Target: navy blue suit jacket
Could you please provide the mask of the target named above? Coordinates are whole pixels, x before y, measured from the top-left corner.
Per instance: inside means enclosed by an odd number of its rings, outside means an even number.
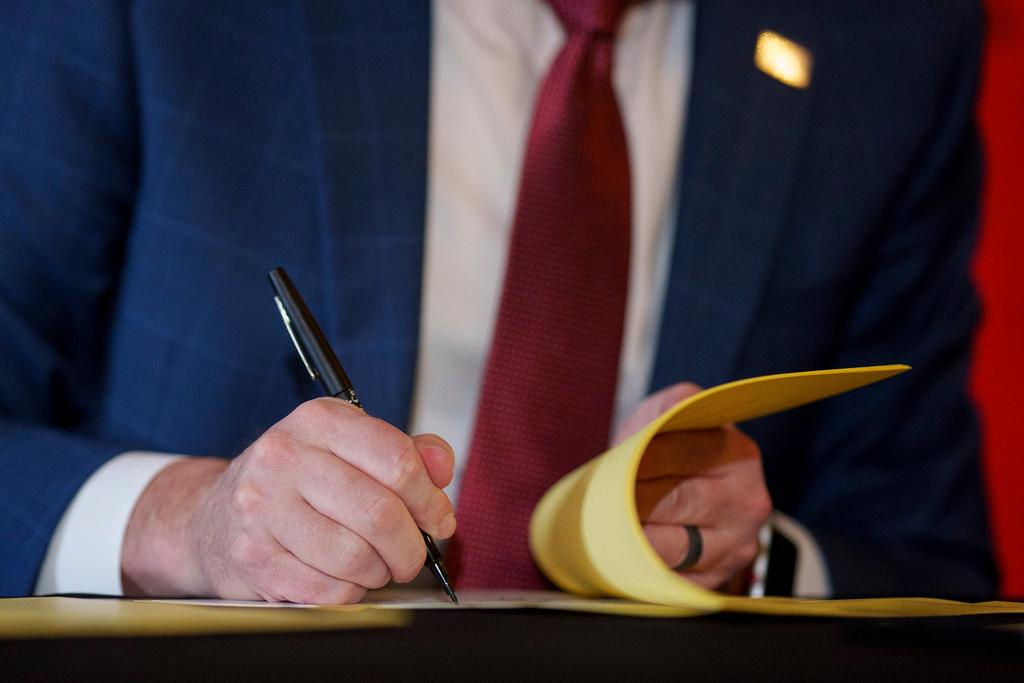
[[[314,391],[282,332],[264,275],[275,264],[290,269],[373,412],[400,426],[407,424],[417,345],[426,186],[430,28],[429,2],[139,0],[47,3],[5,0],[0,11],[0,526],[0,595],[30,593],[55,524],[80,485],[102,462],[129,448],[232,457]],[[764,452],[766,475],[776,506],[802,520],[822,543],[838,594],[988,595],[996,589],[979,474],[975,419],[965,394],[965,372],[977,305],[968,278],[979,187],[979,152],[972,118],[981,18],[974,2],[700,2],[679,188],[678,228],[651,389],[687,379],[706,385],[762,373],[907,361],[915,371],[868,390],[748,425]],[[815,55],[813,83],[807,91],[790,88],[754,69],[752,56],[757,33],[768,27],[808,47]]]

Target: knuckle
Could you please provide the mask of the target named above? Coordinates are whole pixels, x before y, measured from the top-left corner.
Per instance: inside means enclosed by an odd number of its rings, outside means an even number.
[[[338,561],[338,574],[339,578],[343,578],[358,579],[370,573],[373,568],[373,558],[370,554],[368,549],[356,549],[342,554]]]
[[[367,443],[375,444],[385,455],[402,448],[402,440],[411,443],[411,438],[390,424],[383,420],[362,414],[360,414],[361,419],[353,426],[360,438]]]
[[[290,467],[294,462],[294,447],[292,441],[280,430],[272,428],[257,440],[253,448],[251,461],[254,466],[260,469],[278,470]]]
[[[232,491],[231,498],[232,503],[237,512],[244,516],[249,516],[258,511],[262,505],[264,500],[264,496],[260,489],[253,483],[245,481],[238,484],[236,488]]]
[[[435,489],[430,495],[428,504],[426,508],[428,518],[437,528],[448,514],[453,513],[453,509],[447,496],[439,489]],[[438,533],[441,531],[438,527]]]
[[[417,576],[424,565],[426,557],[426,552],[422,543],[419,543],[418,548],[413,560],[405,567],[394,572],[393,576],[396,582],[402,583],[406,583],[413,580]]]
[[[417,452],[411,440],[408,440],[396,451],[390,466],[390,483],[395,491],[406,491],[416,480],[422,465]]]
[[[390,581],[391,577],[383,563],[378,563],[375,569],[369,573],[364,582],[365,587],[372,589],[380,588],[384,586]]]
[[[313,574],[299,576],[292,576],[287,579],[287,585],[282,592],[289,601],[299,603],[320,603],[330,594],[329,582],[323,577]]]
[[[672,487],[661,500],[661,505],[665,506],[681,519],[685,520],[689,518],[692,505],[692,497],[684,495],[683,488],[681,484]]]
[[[391,495],[377,497],[365,512],[365,518],[372,534],[384,536],[388,535],[398,524],[401,520],[403,511],[401,503]]]
[[[695,490],[694,495],[690,496],[686,506],[687,518],[696,521],[701,521],[718,518],[719,514],[729,503],[729,496],[722,482],[716,479],[700,481],[701,489],[699,495]]]

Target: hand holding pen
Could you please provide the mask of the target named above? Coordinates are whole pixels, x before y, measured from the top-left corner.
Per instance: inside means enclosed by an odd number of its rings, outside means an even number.
[[[121,570],[128,595],[168,597],[194,596],[328,604],[360,601],[366,590],[383,586],[390,581],[407,582],[420,573],[428,556],[422,530],[438,538],[449,538],[456,529],[452,505],[441,489],[451,481],[454,459],[451,449],[439,436],[411,436],[343,400],[322,398],[305,402],[266,431],[234,459],[187,457],[170,463],[154,477],[136,503],[124,537]]]
[[[316,321],[283,268],[276,268],[268,274],[275,293],[274,298],[288,333],[311,378],[317,381],[327,396],[340,399],[362,411],[362,406],[348,377]],[[406,453],[383,453],[384,459],[400,458],[406,460],[393,465],[394,470],[389,487],[400,496],[407,476],[413,476],[421,469],[427,469],[425,460],[419,462],[419,452],[409,444],[405,447]],[[439,585],[453,602],[458,602],[442,558],[429,533],[423,529],[421,533],[426,554],[424,564]],[[455,527],[454,514],[449,514],[440,525],[441,533],[448,537]],[[444,486],[452,477],[449,469],[444,476]]]

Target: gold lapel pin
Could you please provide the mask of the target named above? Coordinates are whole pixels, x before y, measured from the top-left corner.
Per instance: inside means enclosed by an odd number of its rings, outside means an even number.
[[[806,48],[772,31],[761,31],[757,40],[754,58],[755,64],[759,70],[785,84],[798,89],[805,89],[810,85],[813,65],[813,56]]]

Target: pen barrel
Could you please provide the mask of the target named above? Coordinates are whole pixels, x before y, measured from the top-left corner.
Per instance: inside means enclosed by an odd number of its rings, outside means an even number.
[[[310,369],[326,395],[342,399],[358,407],[362,407],[351,382],[318,323],[285,270],[279,267],[268,272],[268,278],[286,316],[285,320],[299,353]]]

